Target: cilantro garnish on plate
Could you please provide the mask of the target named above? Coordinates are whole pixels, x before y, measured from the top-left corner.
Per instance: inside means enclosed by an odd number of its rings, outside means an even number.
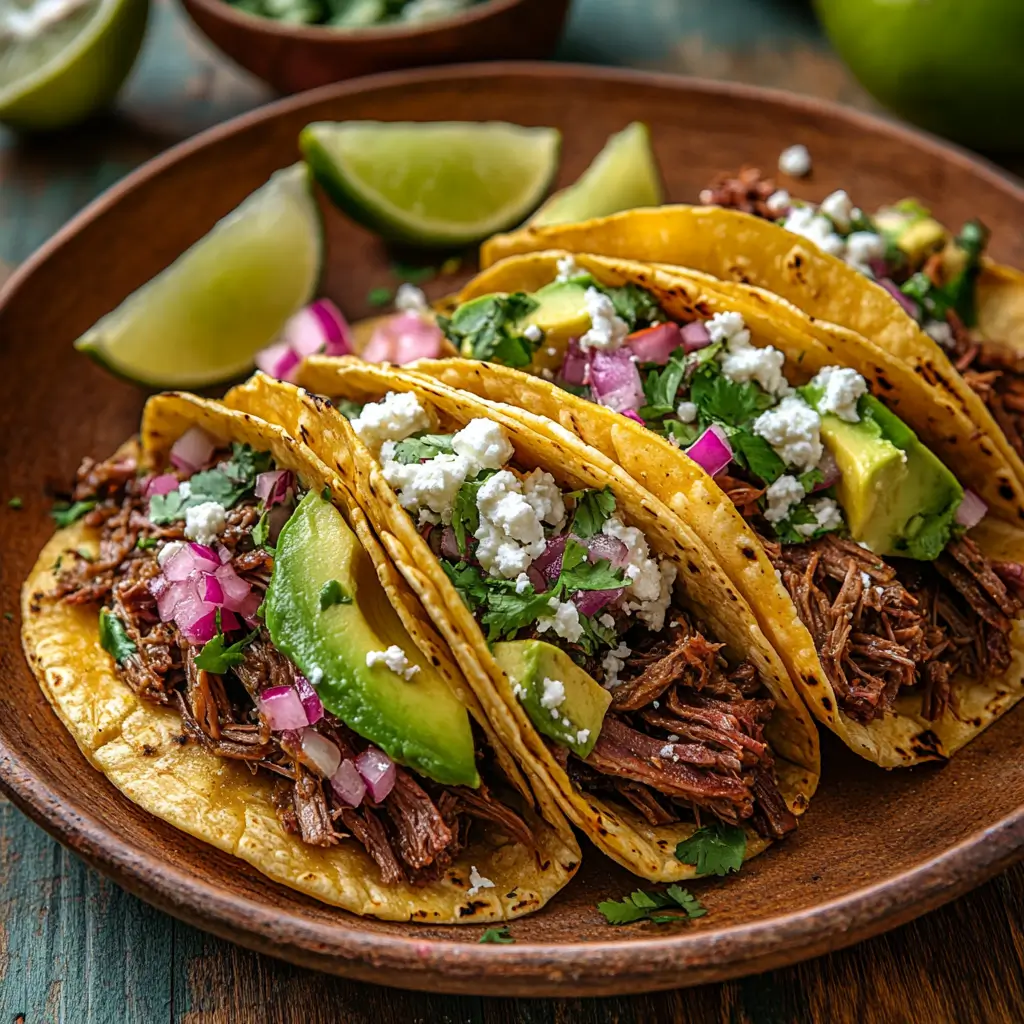
[[[707,910],[693,894],[673,883],[663,892],[648,893],[638,889],[620,901],[608,900],[600,902],[597,907],[609,924],[616,925],[628,924],[646,919],[659,924],[699,918],[706,914]]]
[[[717,821],[700,828],[691,836],[677,845],[675,853],[677,859],[682,863],[694,865],[699,876],[713,874],[721,876],[740,870],[746,853],[747,838],[744,829]]]
[[[509,928],[507,925],[504,926],[486,928],[478,943],[511,944],[516,941],[509,933]]]

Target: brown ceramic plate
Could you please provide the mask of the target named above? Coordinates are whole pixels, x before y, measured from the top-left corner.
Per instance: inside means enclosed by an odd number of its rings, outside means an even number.
[[[88,765],[50,710],[20,655],[17,621],[0,621],[0,786],[47,831],[134,893],[189,922],[264,952],[351,977],[412,988],[485,994],[554,995],[623,993],[707,982],[772,968],[855,942],[906,921],[972,888],[1020,857],[1024,848],[1024,711],[1008,714],[947,766],[886,773],[825,742],[823,783],[797,836],[752,862],[729,882],[698,885],[710,913],[688,925],[608,927],[595,908],[597,900],[629,893],[636,880],[589,850],[580,877],[543,912],[513,924],[514,946],[479,945],[480,929],[401,926],[352,917],[272,884],[246,865],[203,845],[136,809]],[[0,296],[0,609],[17,609],[18,588],[50,531],[48,491],[66,486],[83,454],[105,455],[136,428],[144,395],[107,375],[69,348],[79,333],[177,256],[274,170],[296,160],[296,134],[313,119],[497,119],[558,126],[564,133],[563,181],[576,177],[609,134],[637,117],[649,122],[671,198],[691,199],[716,171],[752,161],[771,168],[784,145],[803,141],[814,155],[811,197],[845,185],[865,205],[916,194],[953,224],[976,215],[994,228],[993,256],[1024,265],[1024,189],[978,161],[923,136],[821,103],[756,90],[647,75],[556,66],[493,64],[381,76],[289,99],[215,129],[153,161],[99,199],[21,268]],[[331,212],[326,290],[351,316],[365,315],[367,289],[386,280],[386,255],[377,240]],[[23,511],[6,507],[11,495],[24,497]]]

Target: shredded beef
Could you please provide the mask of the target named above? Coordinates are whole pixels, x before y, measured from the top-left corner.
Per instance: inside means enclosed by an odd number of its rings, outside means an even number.
[[[277,777],[272,800],[283,829],[310,845],[330,848],[345,838],[338,823],[367,850],[380,869],[382,882],[422,884],[441,877],[466,842],[472,819],[492,822],[515,842],[536,847],[527,822],[485,788],[444,787],[427,780],[418,783],[406,769],[396,766],[396,785],[379,806],[366,799],[357,809],[343,805],[306,756],[298,733],[273,733],[257,701],[267,688],[295,684],[295,668],[274,646],[264,626],[243,650],[243,660],[223,676],[208,672],[195,665],[199,647],[185,639],[173,622],[161,623],[150,585],[160,574],[157,542],[182,539],[181,523],[161,528],[148,522],[144,482],[137,479],[135,461],[113,459],[103,463],[84,461],[73,494],[75,500],[97,500],[97,506],[87,514],[85,524],[100,532],[98,559],[69,555],[60,569],[53,596],[70,604],[103,603],[118,617],[137,649],[117,667],[120,677],[142,698],[178,709],[185,737],[219,756],[245,762],[253,772],[262,771]],[[265,591],[273,569],[273,555],[253,545],[251,533],[261,514],[254,499],[244,499],[228,512],[227,525],[218,541],[230,551],[233,569],[255,589]],[[343,758],[353,759],[370,745],[327,712],[315,728],[338,746]],[[144,537],[154,542],[140,549],[137,542]]]
[[[725,172],[718,175],[709,187],[700,192],[699,199],[702,205],[714,205],[735,209],[769,219],[774,219],[766,205],[766,201],[775,191],[774,182],[769,178],[763,178],[759,169],[751,167],[743,167],[735,174]]]

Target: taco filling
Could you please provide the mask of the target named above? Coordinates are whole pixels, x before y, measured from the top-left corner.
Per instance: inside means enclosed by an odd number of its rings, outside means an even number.
[[[1024,459],[1024,361],[1011,344],[982,336],[976,328],[978,317],[976,289],[989,233],[979,221],[968,221],[955,236],[930,215],[930,211],[915,199],[906,199],[871,215],[854,206],[845,190],[834,192],[818,205],[797,199],[749,166],[734,174],[722,174],[699,195],[701,203],[735,209],[773,221],[811,241],[885,287],[925,332],[945,349],[958,372],[983,401],[1017,453]]]
[[[359,604],[371,600],[377,577],[354,535],[324,494],[303,489],[292,471],[275,468],[270,455],[236,443],[227,451],[194,426],[171,448],[171,465],[158,474],[140,475],[135,458],[123,455],[98,463],[87,459],[79,470],[73,498],[99,536],[98,554],[85,550],[64,556],[54,596],[67,603],[100,605],[100,640],[116,661],[118,676],[143,700],[177,709],[184,729],[181,739],[275,779],[274,803],[283,829],[316,848],[358,841],[377,863],[382,882],[424,884],[440,878],[467,841],[474,819],[494,823],[514,841],[534,847],[531,831],[519,814],[495,797],[477,773],[491,774],[490,753],[462,707],[403,632],[373,632],[384,619]],[[419,720],[403,719],[400,704],[420,700],[429,711]],[[317,577],[326,567],[331,578],[322,583]],[[405,647],[387,641],[405,636]]]
[[[378,403],[344,407],[356,433],[377,459],[385,477],[477,621],[525,711],[571,779],[585,791],[622,797],[654,825],[712,817],[733,825],[749,824],[765,837],[781,838],[797,825],[779,790],[764,728],[775,706],[751,662],[729,663],[703,625],[674,604],[675,564],[652,553],[643,532],[624,523],[610,488],[565,491],[549,472],[520,465],[502,424],[476,417],[455,433],[438,433],[431,415],[413,392],[390,393]]]
[[[519,365],[542,364],[541,351],[562,360],[556,369],[541,366],[541,374],[564,389],[639,422],[683,450],[713,477],[757,534],[811,636],[842,711],[863,724],[882,718],[902,689],[920,692],[922,714],[931,721],[957,708],[956,676],[975,681],[1002,674],[1011,664],[1011,630],[1022,609],[1016,591],[1023,567],[1015,563],[990,563],[965,533],[987,510],[894,413],[868,391],[867,381],[852,368],[829,365],[802,386],[794,387],[783,351],[752,345],[742,314],[726,311],[684,324],[671,321],[651,295],[634,284],[606,288],[567,257],[559,261],[559,279],[532,294],[486,295],[459,306],[441,326],[464,355],[505,363],[510,352]],[[496,333],[492,314],[483,327],[480,311],[488,307],[517,311],[503,319]],[[531,323],[545,322],[545,331],[531,330]]]

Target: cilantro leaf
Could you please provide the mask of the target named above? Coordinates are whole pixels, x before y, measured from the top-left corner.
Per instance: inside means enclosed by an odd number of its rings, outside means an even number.
[[[746,832],[741,828],[716,821],[699,829],[691,836],[677,845],[675,855],[681,863],[694,865],[699,876],[713,874],[721,876],[740,870],[746,850],[747,841]]]
[[[558,580],[558,585],[570,593],[582,590],[592,591],[617,589],[625,585],[624,570],[613,568],[608,560],[600,559],[595,562],[588,561],[588,549],[569,536],[564,549],[561,570]]]
[[[550,602],[553,596],[552,592],[537,593],[531,585],[521,594],[515,591],[516,582],[488,577],[486,581],[487,591],[486,596],[487,610],[482,617],[482,624],[488,628],[487,638],[489,642],[505,638],[512,638],[520,629],[533,623],[539,618],[551,614]]]
[[[337,579],[331,579],[326,582],[321,589],[319,596],[319,605],[322,612],[333,606],[351,604],[353,599]]]
[[[791,507],[785,519],[773,524],[777,538],[784,544],[801,544],[813,539],[817,532],[806,535],[796,530],[796,526],[817,526],[817,519],[806,503],[801,503]]]
[[[646,404],[638,414],[645,420],[657,418],[675,412],[677,393],[686,373],[686,364],[681,350],[676,350],[661,371],[653,370],[649,371],[643,381]]]
[[[618,925],[631,923],[642,920],[650,920],[656,923],[667,923],[684,919],[677,913],[655,913],[664,910],[674,911],[679,910],[685,911],[686,919],[694,919],[705,915],[707,911],[695,896],[677,885],[671,885],[663,892],[648,893],[638,889],[620,901],[607,900],[599,903],[598,908],[609,924]]]
[[[437,323],[462,355],[481,360],[489,360],[513,367],[527,367],[539,342],[532,342],[516,330],[517,325],[538,306],[538,302],[522,292],[506,295],[485,296],[464,304],[458,308],[450,319],[439,317]]]
[[[678,906],[685,911],[689,919],[695,919],[706,915],[707,911],[696,896],[674,883],[667,888],[666,895]]]
[[[271,545],[269,545],[269,510],[265,510],[261,515],[251,534],[253,543],[256,548],[262,548],[269,551],[273,550]]]
[[[56,504],[50,512],[58,527],[63,528],[69,526],[97,506],[97,500],[85,500],[72,503],[63,502]]]
[[[712,421],[738,427],[744,425],[765,409],[773,405],[773,398],[752,382],[735,383],[710,364],[705,364],[694,376],[688,398],[698,406],[702,421]]]
[[[824,481],[824,475],[821,470],[815,467],[799,475],[798,480],[806,492],[811,492],[816,486]]]
[[[602,526],[615,511],[616,499],[610,488],[607,486],[602,489],[588,489],[571,494],[575,499],[575,508],[570,529],[573,533],[582,539],[587,539],[601,532]]]
[[[112,656],[117,664],[122,664],[128,657],[137,652],[137,647],[133,640],[129,637],[122,621],[108,609],[102,608],[99,615],[99,635],[102,648]]]
[[[226,639],[223,633],[219,629],[217,635],[207,642],[195,659],[196,668],[218,675],[223,675],[230,667],[241,663],[244,659],[243,649],[255,640],[259,633],[258,628],[240,640],[226,647]]]
[[[688,424],[675,419],[668,419],[662,422],[661,429],[654,428],[656,432],[677,443],[678,447],[688,447],[696,441],[701,432],[697,424]]]
[[[457,492],[453,503],[451,524],[454,532],[459,552],[464,555],[467,550],[467,537],[472,537],[479,529],[479,512],[477,506],[477,495],[483,479],[463,481]]]
[[[422,283],[431,280],[438,273],[434,266],[425,266],[408,264],[396,261],[391,264],[390,269],[392,274],[401,281],[416,284]]]
[[[12,496],[7,503],[8,507],[13,510],[19,510],[23,508],[24,504],[23,499],[19,496]]]
[[[603,647],[615,647],[618,641],[614,627],[607,627],[600,624],[596,617],[580,615],[579,619],[583,632],[577,642],[578,645],[586,655],[593,655]],[[571,657],[573,652],[569,652]]]
[[[728,435],[734,458],[738,463],[767,484],[773,483],[785,473],[785,464],[765,439],[746,430],[737,428]]]
[[[176,490],[164,495],[159,494],[151,496],[148,512],[148,519],[155,525],[162,525],[171,523],[184,517],[184,507],[187,500]]]
[[[357,418],[361,413],[363,404],[349,399],[339,398],[335,398],[331,403],[338,412],[347,419],[351,420]]]
[[[394,293],[390,288],[382,286],[371,288],[366,297],[367,303],[372,307],[377,308],[385,306],[391,302]]]
[[[157,547],[158,542],[157,538],[140,536],[137,541],[136,548],[140,550],[147,550]]]
[[[617,315],[625,322],[631,331],[636,330],[639,325],[666,318],[654,296],[632,282],[620,287],[609,287],[601,286],[599,290],[605,293],[610,299]]]
[[[509,927],[506,925],[503,926],[487,928],[479,940],[480,943],[510,944],[516,941],[509,933]]]
[[[453,453],[451,434],[427,434],[406,438],[395,445],[393,456],[394,460],[402,464],[411,464],[431,459],[440,454],[449,454]]]
[[[455,565],[442,558],[440,564],[463,600],[471,611],[475,611],[487,601],[488,591],[482,575],[478,568],[461,561]]]

